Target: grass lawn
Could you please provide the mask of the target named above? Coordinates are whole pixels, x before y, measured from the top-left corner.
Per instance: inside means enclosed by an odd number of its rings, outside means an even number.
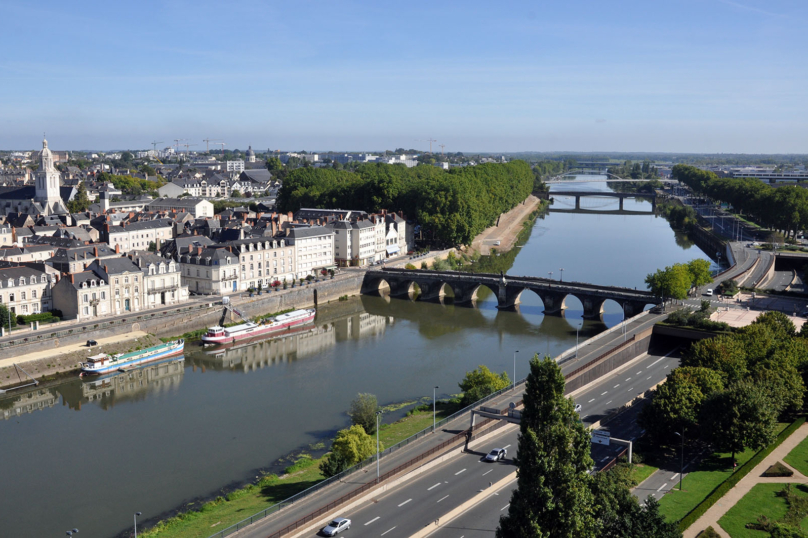
[[[784,461],[804,475],[808,476],[808,437],[799,444],[785,457]]]
[[[779,520],[786,514],[787,506],[784,498],[775,496],[776,492],[781,491],[786,484],[778,483],[756,484],[748,493],[719,520],[720,526],[733,538],[767,538],[770,533],[745,528],[746,523],[754,523],[761,514],[772,520]],[[801,485],[796,485],[795,490],[799,496],[808,497],[808,487]],[[804,530],[808,530],[808,519],[804,519],[799,526]]]
[[[203,504],[196,503],[185,507],[188,511],[164,521],[137,535],[147,538],[207,538],[212,534],[314,485],[324,478],[319,470],[320,459],[302,461],[296,464],[294,472],[277,477],[273,475],[264,478],[257,484],[252,484]],[[427,412],[417,412],[401,419],[394,424],[384,425],[380,431],[380,441],[388,447],[407,438],[432,424],[432,411]],[[443,417],[439,408],[437,416],[439,421]]]
[[[696,471],[692,471],[683,478],[683,491],[679,491],[678,486],[665,495],[660,501],[660,512],[669,521],[677,521],[682,518],[709,495],[714,489],[731,475],[733,471],[730,453],[714,453],[701,461]],[[748,450],[735,455],[739,468],[756,454],[757,450]],[[779,423],[776,429],[778,434],[789,425],[785,423]]]

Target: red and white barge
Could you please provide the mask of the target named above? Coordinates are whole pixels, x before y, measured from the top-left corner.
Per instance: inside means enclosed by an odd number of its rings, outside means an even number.
[[[262,321],[258,323],[250,321],[235,326],[227,327],[218,326],[210,327],[205,335],[201,339],[204,344],[224,344],[268,335],[313,322],[316,313],[315,309],[300,309],[273,317]]]

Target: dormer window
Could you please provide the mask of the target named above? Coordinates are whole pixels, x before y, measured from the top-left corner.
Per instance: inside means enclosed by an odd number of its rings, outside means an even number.
[[[96,285],[96,281],[94,280],[90,280],[90,285],[91,287],[95,287]]]
[[[47,281],[47,277],[44,275],[42,275],[41,280],[42,283],[46,283]]]
[[[26,281],[24,277],[20,277],[19,282],[20,285],[25,285],[26,283]]]
[[[87,283],[85,282],[84,281],[81,285],[82,288],[86,288],[87,287]]]

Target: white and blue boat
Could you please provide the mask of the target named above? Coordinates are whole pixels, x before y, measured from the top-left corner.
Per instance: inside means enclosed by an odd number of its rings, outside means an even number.
[[[81,363],[81,375],[98,375],[120,370],[146,363],[182,354],[184,349],[184,339],[178,340],[141,350],[128,353],[111,355],[109,354],[101,354],[89,357],[86,362]]]

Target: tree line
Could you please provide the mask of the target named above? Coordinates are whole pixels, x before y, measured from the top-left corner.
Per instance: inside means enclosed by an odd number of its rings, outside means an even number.
[[[625,161],[622,165],[618,165],[606,168],[608,173],[621,178],[638,180],[647,179],[654,179],[660,176],[655,166],[649,161],[643,161],[642,163],[629,161]]]
[[[345,208],[376,212],[382,209],[401,211],[421,225],[427,238],[438,244],[451,245],[469,244],[477,234],[495,223],[498,216],[525,200],[533,188],[534,177],[529,165],[523,161],[514,161],[507,163],[492,163],[446,170],[435,167],[422,165],[410,168],[404,166],[375,163],[362,164],[352,171],[323,168],[299,168],[291,171],[285,179],[276,199],[277,208],[282,212],[296,211],[302,207]]]
[[[808,190],[795,185],[784,186],[775,188],[755,178],[720,178],[712,172],[685,165],[675,165],[672,170],[673,177],[688,186],[695,192],[718,201],[729,203],[737,211],[765,227],[780,231],[787,236],[795,236],[799,230],[808,229]]]

